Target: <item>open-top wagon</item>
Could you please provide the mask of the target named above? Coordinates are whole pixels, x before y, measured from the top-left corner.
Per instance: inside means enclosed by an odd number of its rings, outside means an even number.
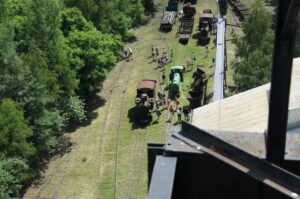
[[[137,86],[137,93],[135,102],[136,104],[136,121],[139,123],[148,123],[152,121],[152,117],[151,112],[155,104],[156,89],[156,85],[157,81],[155,80],[145,79],[141,81],[140,81]]]

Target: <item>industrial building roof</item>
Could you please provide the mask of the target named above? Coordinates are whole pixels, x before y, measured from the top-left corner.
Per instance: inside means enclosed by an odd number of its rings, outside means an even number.
[[[251,133],[264,133],[267,127],[268,119],[270,84],[267,84],[262,86],[246,91],[219,101],[214,102],[196,109],[193,112],[192,124],[202,129],[218,131],[244,132]],[[290,112],[289,120],[294,120],[288,123],[292,123],[294,130],[297,125],[297,121],[300,121],[300,58],[294,59],[292,77],[289,108]]]
[[[265,148],[265,134],[268,123],[269,100],[270,90],[270,84],[267,84],[212,103],[193,110],[192,123],[195,126],[206,131],[215,136],[260,158],[264,158],[266,153]],[[300,159],[300,58],[294,59],[293,66],[291,87],[289,103],[289,112],[286,145],[286,153],[285,158],[291,160]]]

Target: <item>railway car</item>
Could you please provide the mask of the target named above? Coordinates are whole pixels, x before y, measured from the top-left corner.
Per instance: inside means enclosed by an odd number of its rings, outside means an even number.
[[[198,25],[199,31],[200,31],[204,28],[208,27],[210,32],[212,29],[212,27],[214,23],[214,18],[213,14],[209,13],[203,13],[199,18],[199,27]]]
[[[135,101],[136,105],[136,121],[139,123],[149,123],[152,121],[152,117],[151,112],[153,108],[155,103],[156,89],[156,85],[157,81],[156,80],[145,79],[141,81],[140,81],[137,86],[137,93]]]
[[[180,94],[181,86],[182,81],[183,83],[183,66],[175,66],[171,68],[171,72],[169,76],[171,83],[169,89],[169,95],[171,99],[173,99]]]

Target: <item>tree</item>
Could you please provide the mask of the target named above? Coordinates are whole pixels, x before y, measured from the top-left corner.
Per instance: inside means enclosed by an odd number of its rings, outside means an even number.
[[[235,38],[234,42],[236,45],[236,56],[238,59],[235,64],[236,70],[234,76],[236,87],[236,92],[241,92],[261,85],[270,82],[271,73],[272,57],[273,50],[274,34],[272,30],[272,19],[271,14],[265,10],[263,0],[257,0],[254,4],[252,8],[252,12],[249,18],[242,25],[243,30],[245,35],[239,39]]]
[[[64,10],[62,17],[63,18],[62,23],[62,30],[66,36],[67,51],[68,57],[68,61],[73,71],[76,71],[77,76],[80,81],[79,85],[78,92],[82,97],[85,97],[96,92],[101,88],[101,84],[104,80],[106,76],[106,72],[112,68],[118,59],[119,53],[123,47],[119,37],[106,34],[103,34],[96,29],[91,23],[84,19],[79,10],[73,8]]]
[[[0,156],[0,198],[2,199],[19,198],[20,196],[20,192],[23,186],[24,182],[25,182],[31,178],[29,168],[25,161],[19,158],[6,158],[2,156],[1,158]]]
[[[106,71],[110,69],[116,62],[118,60],[117,55],[120,50],[122,45],[119,39],[110,35],[102,34],[95,29],[90,31],[85,32],[76,30],[70,33],[68,39],[67,37],[69,48],[69,56],[71,67],[72,65],[73,70],[77,71],[78,78],[80,79],[79,89],[79,93],[83,96],[87,96],[98,91],[101,87],[101,84],[104,80],[106,76]]]
[[[145,11],[150,12],[154,12],[155,11],[155,7],[154,0],[143,0],[143,4],[145,9]]]
[[[124,40],[129,36],[128,29],[136,25],[141,22],[144,18],[144,8],[141,0],[90,0],[86,1],[82,0],[64,0],[64,1],[68,7],[77,7],[82,13],[84,17],[93,22],[99,31],[103,33],[108,33],[117,35],[121,35]]]
[[[75,112],[70,108],[76,108],[77,113],[79,107],[84,108],[83,106],[67,106],[68,99],[74,96],[79,82],[76,78],[76,72],[69,66],[67,54],[65,50],[65,39],[60,29],[61,21],[61,4],[59,0],[35,0],[29,1],[25,4],[21,1],[15,0],[16,5],[7,6],[8,14],[5,18],[9,18],[14,22],[9,24],[5,19],[1,26],[0,43],[0,78],[1,82],[0,87],[0,96],[3,98],[10,98],[20,103],[24,108],[24,114],[34,132],[31,139],[37,149],[39,157],[46,157],[53,151],[70,119],[65,117]],[[8,10],[14,6],[19,7],[14,11]],[[13,34],[15,30],[18,34]],[[69,113],[63,111],[71,111]]]
[[[13,101],[8,99],[5,99],[0,102],[0,156],[3,155],[11,157],[18,157],[22,158],[27,159],[35,154],[35,149],[32,144],[28,140],[32,135],[33,133],[24,117],[21,106],[17,104]]]

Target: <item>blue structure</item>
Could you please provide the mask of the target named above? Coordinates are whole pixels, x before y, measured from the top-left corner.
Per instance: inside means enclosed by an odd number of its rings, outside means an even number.
[[[216,57],[215,61],[216,60],[215,64],[216,64],[215,68],[214,83],[214,91],[213,100],[214,102],[223,99],[224,89],[224,79],[225,53],[225,48],[226,42],[225,44],[226,30],[226,20],[223,18],[219,18],[217,24],[217,30]]]

